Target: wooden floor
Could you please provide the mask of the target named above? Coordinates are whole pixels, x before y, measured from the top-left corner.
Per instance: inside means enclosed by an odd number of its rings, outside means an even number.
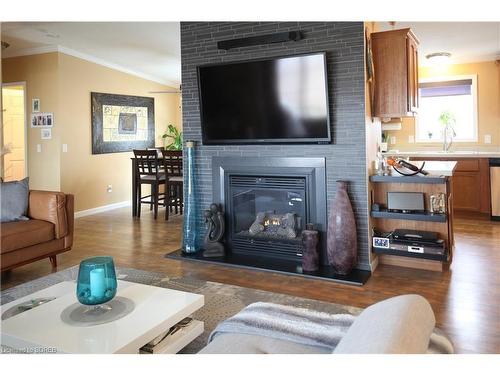
[[[171,275],[188,275],[195,278],[220,282],[355,306],[364,307],[388,297],[406,293],[419,293],[429,300],[436,314],[437,326],[445,331],[453,341],[458,353],[500,353],[500,223],[491,222],[483,217],[455,218],[456,247],[454,261],[450,271],[446,273],[406,269],[392,266],[379,266],[366,285],[362,287],[347,286],[325,281],[312,280],[266,272],[230,268],[209,264],[204,264],[165,259],[163,255],[180,247],[182,217],[174,216],[168,223],[162,220],[154,221],[150,212],[145,208],[141,219],[132,219],[129,207],[78,219],[75,224],[75,242],[72,250],[58,257],[60,270],[77,264],[84,258],[97,255],[112,255],[119,266],[162,272]],[[1,288],[5,289],[50,273],[50,264],[47,259],[13,270],[1,279]]]

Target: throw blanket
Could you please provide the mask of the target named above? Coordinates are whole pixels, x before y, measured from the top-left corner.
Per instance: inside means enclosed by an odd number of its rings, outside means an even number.
[[[210,335],[208,341],[212,341],[218,334],[227,333],[239,333],[263,336],[282,340],[286,340],[305,345],[323,347],[333,351],[356,318],[355,316],[348,314],[330,314],[301,308],[270,303],[258,302],[250,305],[232,317],[220,323]],[[451,342],[436,328],[430,338],[428,353],[450,354],[454,352]]]

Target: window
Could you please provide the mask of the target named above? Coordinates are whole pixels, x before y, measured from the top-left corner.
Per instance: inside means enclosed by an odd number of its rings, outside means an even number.
[[[456,134],[453,140],[455,142],[477,142],[477,92],[476,75],[472,76],[447,77],[443,79],[433,79],[419,82],[419,88],[420,102],[418,115],[416,121],[415,133],[417,142],[442,142],[444,126],[440,120],[443,114],[447,114],[449,119],[451,116],[453,123],[453,128]]]

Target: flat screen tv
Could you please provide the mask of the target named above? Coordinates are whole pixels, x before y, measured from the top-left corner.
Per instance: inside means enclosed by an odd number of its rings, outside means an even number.
[[[330,133],[328,95],[325,52],[312,54],[238,62],[198,66],[198,81],[200,98],[201,120],[203,144],[308,143],[327,143],[331,141]]]

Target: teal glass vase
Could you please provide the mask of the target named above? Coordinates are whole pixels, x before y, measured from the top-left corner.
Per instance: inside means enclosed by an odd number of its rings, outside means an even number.
[[[85,259],[80,263],[77,282],[77,299],[82,304],[91,306],[96,305],[101,305],[109,301],[115,297],[117,289],[117,281],[113,258],[104,256]]]
[[[183,230],[183,252],[188,253],[194,253],[198,251],[196,240],[197,240],[196,229],[197,213],[195,195],[195,184],[194,161],[194,141],[186,141],[184,153],[185,163],[184,173],[185,175],[185,195],[184,193],[185,200]]]

